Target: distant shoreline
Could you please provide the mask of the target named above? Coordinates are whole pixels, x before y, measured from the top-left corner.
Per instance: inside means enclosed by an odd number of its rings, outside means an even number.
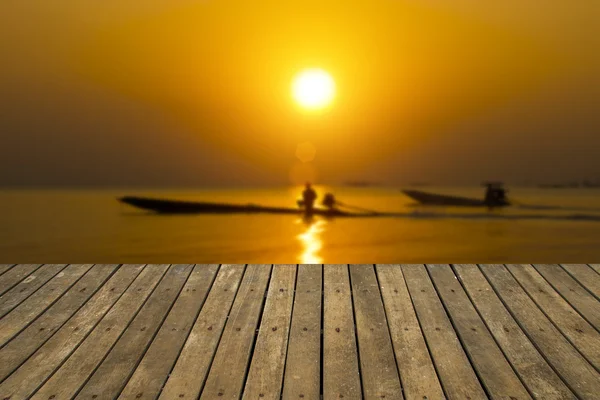
[[[214,186],[210,185],[206,186],[139,186],[135,185],[129,186],[120,185],[110,186],[69,186],[65,185],[49,186],[45,185],[35,186],[16,186],[10,185],[4,186],[0,186],[0,192],[15,191],[217,191],[240,190],[288,190],[302,187],[304,185],[293,185],[232,185]],[[315,183],[314,186],[318,187],[327,187],[339,189],[379,189],[400,190],[404,188],[425,187],[434,189],[443,188],[467,188],[472,189],[481,187],[481,183],[465,184],[418,183],[401,184],[392,184],[372,182],[360,182],[329,183]],[[514,188],[548,190],[583,190],[587,191],[600,189],[600,184],[577,185],[567,184],[529,184],[531,185],[505,183],[506,188]]]

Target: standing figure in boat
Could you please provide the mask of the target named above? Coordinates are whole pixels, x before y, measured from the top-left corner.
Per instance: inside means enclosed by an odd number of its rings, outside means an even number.
[[[312,212],[314,208],[314,204],[317,198],[317,195],[314,189],[312,188],[310,183],[306,183],[305,189],[302,194],[303,198],[303,203],[305,210],[307,214],[313,213]]]

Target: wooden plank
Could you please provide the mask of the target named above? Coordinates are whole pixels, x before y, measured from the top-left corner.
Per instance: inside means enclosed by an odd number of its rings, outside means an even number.
[[[31,355],[67,321],[104,283],[116,269],[117,265],[96,265],[91,269],[55,303],[43,314],[4,347],[0,351],[0,357],[3,361],[0,365],[0,382],[4,379],[18,367]]]
[[[248,365],[264,299],[271,272],[271,265],[248,265],[245,272],[244,277],[236,296],[207,378],[200,399],[238,399],[241,394]]]
[[[33,321],[59,298],[87,272],[92,266],[91,264],[83,265],[76,265],[72,264],[59,273],[46,284],[4,317],[0,326],[0,347],[4,346],[7,342]]]
[[[42,266],[1,296],[0,297],[0,318],[1,318],[13,309],[67,266],[64,264],[47,264]]]
[[[507,398],[526,399],[531,398],[528,392],[521,382],[490,333],[458,281],[451,267],[446,264],[432,264],[427,267],[435,287],[453,323],[455,329],[478,374],[480,380],[485,387],[488,394],[491,398]]]
[[[443,399],[444,395],[430,355],[410,297],[400,265],[384,265],[378,264],[376,268],[377,273],[386,313],[391,337],[405,397],[409,399]]]
[[[508,269],[538,306],[555,325],[596,369],[600,369],[600,333],[575,311],[546,281],[531,265],[507,265]]]
[[[410,265],[406,264],[401,267],[422,329],[445,393],[448,398],[460,398],[483,399],[487,398],[445,312],[426,270],[424,265]]]
[[[255,399],[262,398],[275,400],[281,398],[281,393],[286,357],[296,278],[296,265],[274,265],[259,330],[242,399]]]
[[[289,340],[285,371],[283,399],[320,399],[321,355],[321,337],[322,269],[322,265],[311,265],[306,264],[298,266],[298,272]]]
[[[600,302],[589,292],[574,279],[563,269],[559,265],[537,264],[533,266],[557,292],[582,316],[593,326],[600,331]],[[598,280],[600,281],[600,275]]]
[[[350,265],[350,273],[357,334],[363,393],[363,399],[379,399],[383,398],[402,399],[402,391],[389,330],[378,284],[373,265]]]
[[[15,265],[13,264],[0,264],[0,275],[4,274],[7,271]]]
[[[46,400],[53,396],[58,399],[72,398],[100,364],[104,358],[143,305],[168,269],[168,265],[148,265],[140,275],[82,343],[32,398],[40,400]]]
[[[212,285],[219,266],[216,263],[212,265],[196,265],[172,309],[149,348],[119,397],[123,399],[156,399],[168,377],[191,330]],[[228,306],[222,303],[223,308]]]
[[[348,265],[325,265],[323,277],[324,281],[324,295],[323,344],[323,396],[324,400],[335,399],[362,399],[362,393],[359,370],[359,366],[354,318],[349,278]]]
[[[600,274],[600,264],[588,264],[590,267]]]
[[[160,399],[171,399],[180,397],[196,399],[199,395],[207,375],[220,338],[245,269],[244,265],[222,265],[200,313],[193,326],[181,352],[161,394]]]
[[[454,267],[470,298],[492,334],[508,359],[534,397],[542,399],[575,399],[574,395],[540,354],[510,314],[476,265],[459,265],[455,264]]]
[[[192,271],[193,265],[172,265],[133,320],[102,362],[77,395],[75,399],[87,399],[102,396],[108,398],[116,398],[122,390],[153,339]]]
[[[41,266],[40,264],[18,264],[13,267],[4,273],[0,277],[0,295],[2,295],[28,276]]]
[[[480,265],[481,269],[495,291],[524,331],[573,392],[579,397],[585,399],[595,399],[600,391],[600,375],[565,338],[547,318],[504,266],[500,265]]]
[[[123,293],[140,273],[143,266],[126,265],[121,267],[97,293],[45,343],[42,347],[0,385],[0,398],[9,397],[16,399],[29,397],[71,354],[74,350],[87,336],[111,307],[120,299]]]
[[[562,264],[561,266],[580,284],[583,286],[599,300],[600,300],[600,275],[596,272],[589,266],[585,264]]]

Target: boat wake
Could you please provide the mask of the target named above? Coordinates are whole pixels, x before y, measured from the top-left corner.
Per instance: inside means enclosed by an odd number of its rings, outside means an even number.
[[[526,210],[537,210],[556,211],[579,212],[600,212],[600,208],[595,207],[568,207],[556,206],[534,205],[515,205],[516,208]]]
[[[600,222],[600,215],[582,214],[555,215],[533,214],[505,214],[483,213],[441,213],[419,212],[413,212],[411,213],[397,213],[381,214],[378,216],[394,217],[398,218],[432,220],[430,219],[450,219],[473,220],[510,220],[514,221],[523,220],[543,220],[566,221],[577,221]]]

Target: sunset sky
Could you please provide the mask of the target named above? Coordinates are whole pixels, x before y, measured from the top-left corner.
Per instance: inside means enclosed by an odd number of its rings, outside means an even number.
[[[42,185],[167,186],[267,185],[291,183],[298,168],[310,167],[325,184],[366,178],[398,185],[416,180],[461,185],[499,178],[508,182],[549,182],[574,179],[600,179],[600,8],[585,0],[512,0],[485,2],[474,0],[257,1],[239,0],[130,0],[108,1],[72,0],[2,0],[0,8],[0,186]],[[323,112],[302,111],[290,92],[295,75],[306,68],[322,68],[335,80],[336,94],[333,104]],[[300,167],[296,147],[308,142],[316,149],[314,162]]]

